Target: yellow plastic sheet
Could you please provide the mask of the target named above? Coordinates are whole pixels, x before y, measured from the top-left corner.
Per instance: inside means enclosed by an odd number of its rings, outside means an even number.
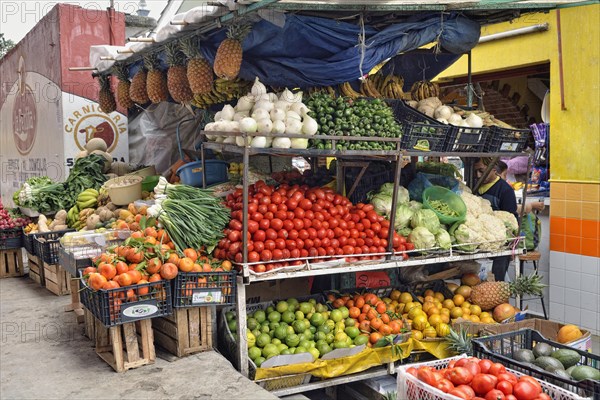
[[[445,358],[449,356],[447,349],[447,343],[444,341],[419,341],[411,338],[406,342],[396,346],[397,351],[392,351],[392,347],[374,348],[367,348],[363,351],[355,355],[331,360],[325,360],[319,359],[311,363],[303,363],[270,368],[257,368],[255,378],[257,380],[269,378],[274,378],[289,375],[307,373],[320,378],[331,378],[361,372],[373,367],[407,358],[413,350],[423,350],[428,352],[438,358]]]

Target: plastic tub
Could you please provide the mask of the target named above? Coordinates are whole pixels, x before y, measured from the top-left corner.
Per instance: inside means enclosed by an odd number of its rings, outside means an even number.
[[[452,191],[440,186],[431,186],[423,191],[423,205],[424,207],[432,210],[438,217],[441,223],[449,225],[464,220],[466,216],[467,209],[465,204],[461,197]],[[429,202],[434,200],[439,200],[445,203],[452,209],[458,213],[458,216],[449,216],[441,213],[434,209]]]
[[[126,205],[142,198],[142,182],[143,178],[140,176],[130,175],[115,178],[108,180],[104,185],[113,204],[120,205]]]
[[[150,192],[154,190],[159,181],[160,176],[155,175],[153,176],[148,176],[143,178],[142,185],[142,191]]]
[[[202,161],[197,161],[195,162],[187,163],[179,168],[176,173],[180,178],[182,183],[190,186],[199,187],[203,186],[203,180]],[[228,169],[228,165],[225,161],[217,160],[205,160],[206,172],[206,186],[226,182],[228,179],[227,173]]]

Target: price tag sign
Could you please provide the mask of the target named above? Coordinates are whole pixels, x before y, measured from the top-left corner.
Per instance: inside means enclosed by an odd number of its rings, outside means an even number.
[[[222,293],[220,290],[202,289],[197,289],[193,291],[192,298],[192,304],[222,303]]]

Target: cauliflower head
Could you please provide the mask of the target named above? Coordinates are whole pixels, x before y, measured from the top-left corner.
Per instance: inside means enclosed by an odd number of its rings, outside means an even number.
[[[504,222],[507,232],[508,237],[515,237],[518,235],[519,231],[518,223],[516,217],[512,213],[504,211],[494,211],[494,216],[500,219]]]
[[[501,249],[507,240],[506,229],[504,222],[493,215],[487,214],[481,214],[477,219],[481,230],[482,236],[479,241],[483,242],[479,246],[479,250],[490,251],[496,251]]]

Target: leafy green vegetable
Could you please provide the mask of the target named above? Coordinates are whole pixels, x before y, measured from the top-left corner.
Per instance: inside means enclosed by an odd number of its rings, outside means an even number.
[[[435,235],[441,229],[441,225],[438,217],[432,210],[428,209],[422,209],[417,211],[414,215],[411,220],[411,225],[413,229],[417,227],[426,227],[431,233]]]
[[[434,235],[426,228],[422,226],[414,228],[408,237],[409,241],[415,245],[415,249],[431,249],[436,247],[436,239]]]
[[[450,249],[452,245],[452,241],[450,236],[448,232],[444,229],[440,229],[440,231],[435,235],[437,246],[445,250],[449,250]]]
[[[395,217],[394,229],[399,230],[410,225],[410,221],[414,214],[414,210],[407,204],[402,204],[397,207]]]

